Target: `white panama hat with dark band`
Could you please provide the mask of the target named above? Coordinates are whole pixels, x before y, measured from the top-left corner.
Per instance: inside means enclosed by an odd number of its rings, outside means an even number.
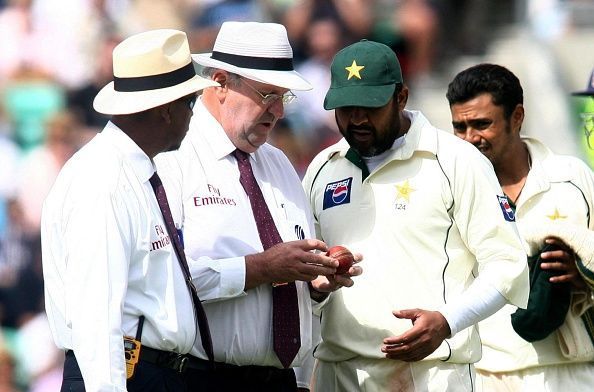
[[[286,30],[283,25],[275,23],[241,22],[228,21],[222,24],[214,44],[212,53],[192,54],[193,60],[201,66],[222,69],[255,81],[291,90],[312,90],[312,85],[293,69],[293,52],[289,42]]]
[[[93,104],[94,109],[101,113],[113,115],[129,114],[144,111],[170,102],[208,87],[220,85],[216,82],[197,75],[192,62],[187,37],[184,32],[171,29],[159,29],[136,34],[126,39],[116,46],[113,51],[113,66],[114,80],[101,89],[95,98]]]

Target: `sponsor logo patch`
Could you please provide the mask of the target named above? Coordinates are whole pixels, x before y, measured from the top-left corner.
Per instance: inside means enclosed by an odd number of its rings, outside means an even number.
[[[153,241],[151,237],[151,246],[150,251],[154,251],[163,248],[172,244],[171,238],[166,232],[164,228],[161,224],[156,224],[154,227],[156,235],[158,239]]]
[[[513,210],[509,203],[508,198],[505,196],[500,196],[498,195],[497,197],[501,208],[503,213],[504,219],[509,222],[515,222],[515,215]]]
[[[324,210],[333,207],[344,204],[350,203],[351,189],[352,181],[352,177],[349,178],[330,183],[326,185],[324,192],[323,208]]]
[[[193,196],[192,198],[194,207],[225,206],[235,206],[237,205],[236,201],[232,198],[226,197],[221,195],[220,189],[210,184],[207,184],[209,194]]]

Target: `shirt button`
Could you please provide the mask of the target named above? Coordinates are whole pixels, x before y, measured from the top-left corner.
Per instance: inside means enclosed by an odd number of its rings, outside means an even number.
[[[299,341],[295,338],[293,338],[293,343],[297,343]]]

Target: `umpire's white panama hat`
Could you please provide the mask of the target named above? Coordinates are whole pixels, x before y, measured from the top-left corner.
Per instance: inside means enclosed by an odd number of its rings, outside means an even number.
[[[293,90],[312,90],[312,85],[293,69],[293,52],[288,39],[286,30],[283,25],[275,23],[243,22],[228,21],[223,23],[215,41],[212,53],[192,54],[193,60],[201,66],[222,69],[259,82]]]
[[[173,101],[182,97],[211,86],[219,86],[216,82],[197,75],[192,62],[187,37],[184,32],[171,29],[158,29],[136,34],[126,39],[116,46],[113,51],[113,66],[114,80],[101,89],[95,98],[93,104],[94,109],[101,113],[114,115],[135,113],[150,109]]]

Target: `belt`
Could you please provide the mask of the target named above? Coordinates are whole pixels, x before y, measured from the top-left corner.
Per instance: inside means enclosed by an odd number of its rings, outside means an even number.
[[[186,354],[181,354],[174,352],[164,351],[151,348],[143,345],[140,350],[139,360],[142,361],[151,363],[156,365],[162,367],[174,370],[182,374],[186,369],[187,364],[190,356]]]
[[[210,371],[228,366],[234,366],[223,363],[219,362],[210,363],[209,361],[189,355],[187,356],[186,367],[187,369],[191,369],[205,371]]]
[[[147,362],[158,366],[176,371],[180,373],[184,373],[188,364],[188,360],[191,358],[195,360],[198,359],[187,354],[182,354],[154,349],[146,346],[142,346],[140,352],[139,361]],[[206,360],[202,360],[205,364],[200,369],[205,370],[214,368]],[[74,352],[68,348],[65,353],[68,356],[74,356]]]
[[[244,378],[261,380],[261,381],[266,382],[276,376],[281,375],[288,371],[293,373],[293,369],[284,369],[268,366],[246,365],[241,366],[220,362],[214,362],[214,367],[209,361],[188,355],[185,365],[185,370],[191,370],[206,371],[210,372],[214,371],[226,377],[230,376]]]

